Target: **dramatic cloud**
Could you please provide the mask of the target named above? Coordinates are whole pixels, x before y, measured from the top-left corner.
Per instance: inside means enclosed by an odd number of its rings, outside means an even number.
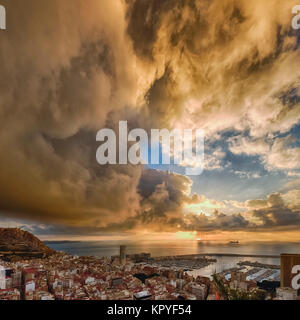
[[[43,2],[36,0],[25,1],[17,0],[5,3],[8,14],[8,31],[0,34],[1,58],[0,106],[1,122],[0,148],[1,152],[1,171],[0,176],[1,208],[15,215],[32,218],[42,221],[52,221],[71,224],[103,225],[115,220],[116,216],[121,220],[135,214],[139,207],[139,197],[137,189],[141,173],[141,167],[112,167],[102,168],[96,165],[95,156],[96,146],[95,142],[96,130],[106,125],[111,113],[123,110],[128,104],[135,110],[140,95],[143,91],[143,78],[126,32],[125,10],[123,2],[83,0],[71,0]]]
[[[289,227],[293,229],[300,224],[300,211],[299,200],[298,204],[292,203],[291,205],[288,201],[284,201],[284,198],[281,194],[277,193],[268,196],[268,197],[264,202],[263,200],[251,201],[248,203],[250,207],[257,207],[252,212],[253,217],[258,219],[258,223],[261,228],[268,228],[272,227],[279,228]],[[299,197],[299,190],[294,191]],[[292,195],[288,194],[284,196],[287,198]]]
[[[210,1],[206,0],[194,1],[155,0],[145,1],[129,1],[128,17],[129,21],[128,32],[132,39],[136,54],[144,60],[147,67],[152,66],[157,70],[157,80],[153,83],[148,95],[149,100],[148,107],[152,116],[160,119],[163,123],[170,122],[175,126],[202,127],[209,134],[230,128],[241,130],[249,130],[252,136],[263,136],[272,132],[285,132],[298,123],[300,118],[298,93],[300,74],[295,66],[299,64],[297,34],[291,31],[291,9],[294,1],[275,0],[271,1]]]
[[[251,139],[239,136],[231,139],[230,142],[230,146],[229,150],[235,154],[245,154],[251,156],[260,156],[263,162],[268,170],[272,170],[276,169],[287,170],[300,169],[300,148],[293,146],[293,144],[298,140],[294,137],[290,135],[282,138],[268,139]]]
[[[93,234],[106,232],[147,231],[193,231],[236,230],[299,226],[299,204],[297,187],[290,185],[288,193],[271,195],[261,200],[232,202],[210,199],[193,191],[193,181],[186,176],[140,166],[99,166],[96,161],[96,131],[104,127],[117,128],[118,120],[128,120],[129,127],[185,129],[202,128],[212,142],[222,140],[225,132],[238,132],[237,138],[229,140],[230,151],[236,155],[258,156],[266,169],[287,171],[296,175],[300,158],[297,134],[289,132],[300,123],[300,75],[299,34],[291,29],[291,9],[297,1],[275,0],[266,1],[232,0],[125,0],[107,1],[85,0],[1,0],[7,11],[7,30],[0,33],[0,168],[0,213],[6,218],[28,219],[38,223],[32,230],[38,233],[64,233]],[[209,149],[205,159],[205,168],[209,173],[223,169],[226,154],[224,145]]]

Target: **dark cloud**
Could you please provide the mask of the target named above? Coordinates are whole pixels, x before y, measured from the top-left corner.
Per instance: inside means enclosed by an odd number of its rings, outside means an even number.
[[[260,223],[260,228],[268,228],[273,227],[277,228],[288,227],[295,227],[299,226],[300,222],[300,210],[299,206],[290,205],[286,203],[280,193],[276,193],[268,196],[263,203],[261,199],[258,204],[260,208],[252,211],[253,216],[259,219]]]
[[[205,201],[201,196],[191,196],[191,181],[187,177],[135,166],[99,166],[96,162],[96,131],[104,127],[117,128],[118,120],[129,120],[129,128],[142,127],[147,129],[165,127],[204,128],[209,136],[230,128],[258,137],[277,131],[288,132],[300,119],[297,96],[300,74],[295,65],[299,65],[297,37],[290,32],[290,6],[286,1],[256,2],[244,1],[172,0],[102,1],[86,0],[54,0],[50,1],[30,0],[1,0],[7,10],[7,32],[0,32],[0,62],[1,66],[0,85],[0,210],[7,216],[30,219],[49,224],[49,229],[37,226],[34,232],[93,234],[104,232],[147,229],[161,231],[235,230],[256,227],[254,222],[247,219],[242,213],[233,215],[217,212],[211,216],[186,212],[185,205]],[[298,222],[297,211],[275,194],[267,200],[267,207],[256,207],[251,215],[261,221],[262,227],[291,225]],[[219,163],[211,159],[211,168],[220,167]],[[278,153],[284,156],[283,145],[278,147]],[[212,156],[222,158],[221,151]]]
[[[0,92],[1,136],[0,140],[1,162],[0,187],[1,198],[0,205],[2,210],[11,211],[12,215],[50,222],[65,223],[70,225],[103,226],[115,220],[115,214],[121,220],[135,214],[139,207],[139,197],[136,189],[141,175],[141,167],[101,167],[96,164],[96,131],[106,125],[109,116],[112,112],[116,113],[128,105],[135,110],[135,101],[138,82],[133,66],[135,62],[134,56],[130,55],[131,47],[127,39],[122,22],[125,24],[123,3],[115,3],[75,0],[41,2],[36,0],[24,1],[5,2],[8,14],[8,31],[0,34],[1,62],[3,66],[1,73]],[[122,50],[127,50],[127,55],[122,54]],[[112,23],[118,19],[118,24]]]

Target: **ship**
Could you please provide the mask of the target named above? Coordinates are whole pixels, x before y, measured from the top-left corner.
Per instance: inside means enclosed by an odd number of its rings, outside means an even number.
[[[239,244],[239,241],[235,240],[236,241],[230,241],[229,244]]]

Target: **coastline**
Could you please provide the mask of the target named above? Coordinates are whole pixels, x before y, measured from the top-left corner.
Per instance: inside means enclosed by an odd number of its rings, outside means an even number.
[[[269,255],[249,254],[244,254],[226,253],[203,253],[199,254],[184,255],[164,256],[156,257],[152,258],[155,260],[164,259],[171,259],[175,257],[177,257],[174,259],[184,259],[189,257],[193,258],[202,257],[235,257],[248,258],[246,257],[253,258],[274,258],[280,258],[280,255]]]

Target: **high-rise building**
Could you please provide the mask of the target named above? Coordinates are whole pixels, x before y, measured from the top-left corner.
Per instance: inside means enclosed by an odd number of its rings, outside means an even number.
[[[125,264],[126,262],[126,246],[122,245],[121,247],[120,245],[120,264]]]

